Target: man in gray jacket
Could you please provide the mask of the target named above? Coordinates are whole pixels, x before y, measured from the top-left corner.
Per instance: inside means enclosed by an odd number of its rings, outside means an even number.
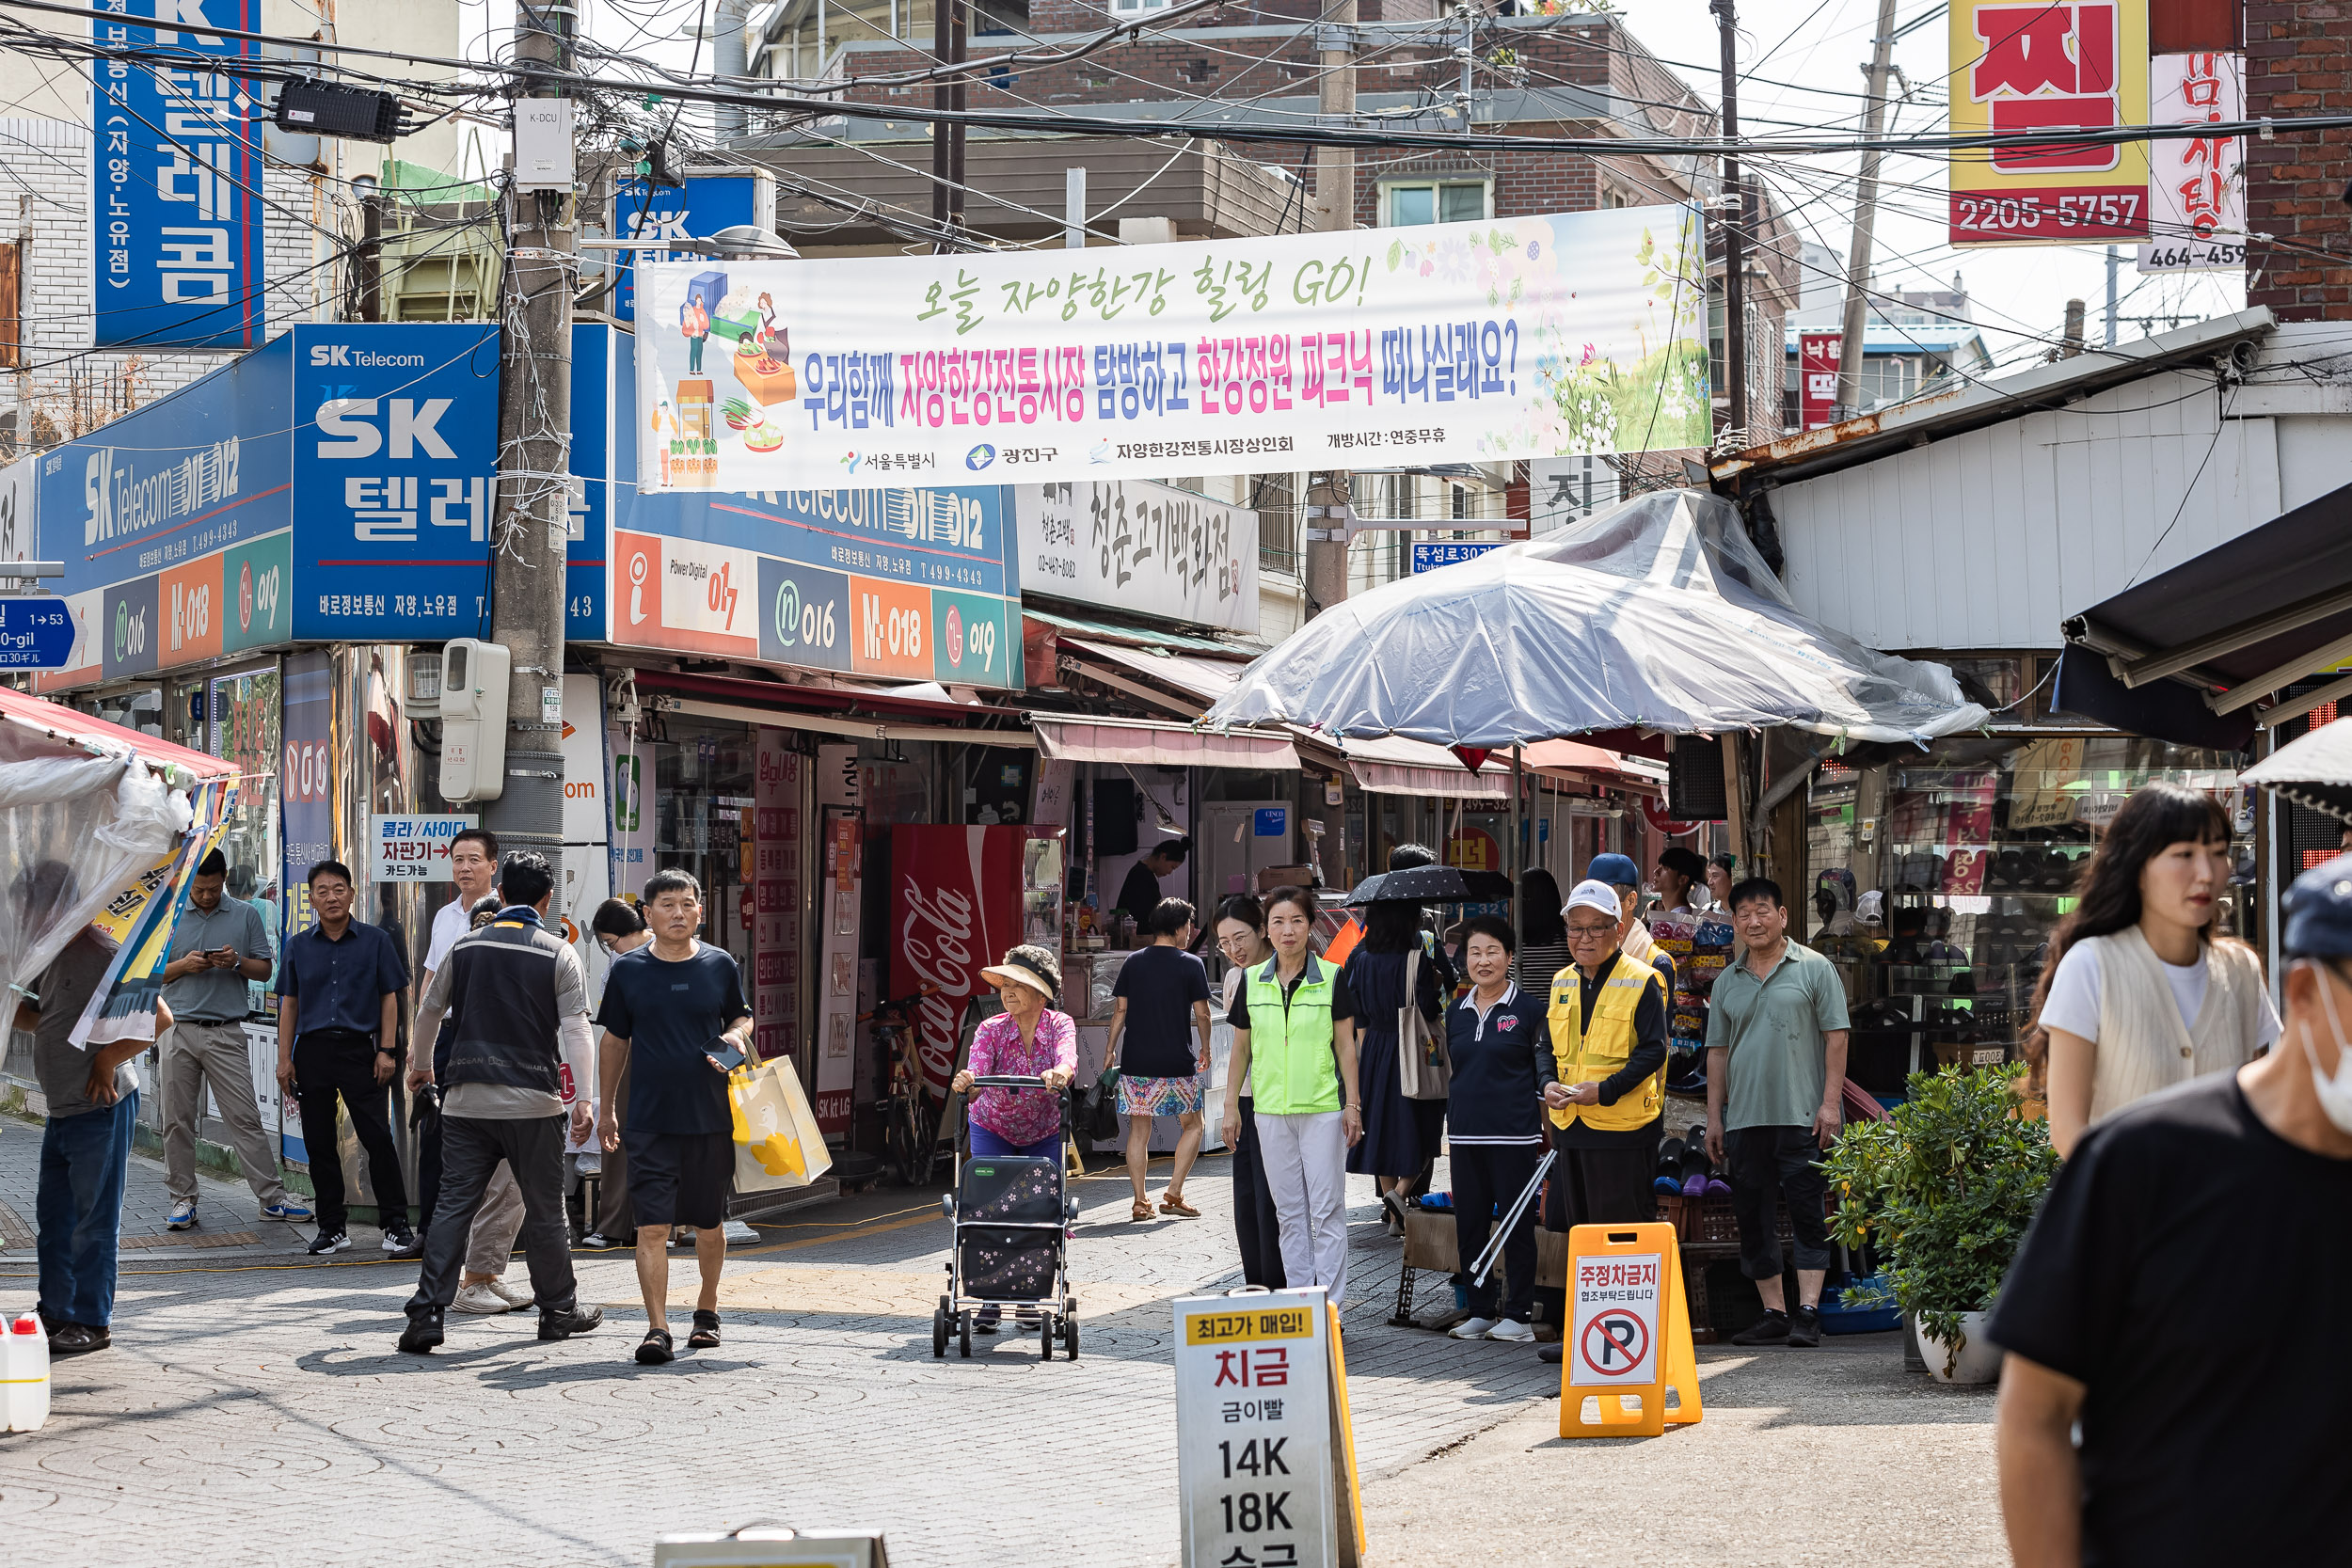
[[[443,1081],[441,1186],[400,1350],[423,1354],[444,1340],[444,1314],[454,1297],[470,1226],[492,1173],[503,1159],[520,1189],[526,1216],[521,1229],[543,1341],[589,1331],[602,1323],[601,1310],[579,1307],[565,1226],[562,1172],[567,1109],[575,1139],[586,1135],[592,1119],[585,1091],[593,1060],[584,980],[575,953],[541,922],[551,899],[555,878],[545,856],[526,851],[506,856],[499,884],[503,905],[495,922],[457,942],[420,1007],[417,1038],[434,1039],[442,1011],[452,1018],[452,1041]]]

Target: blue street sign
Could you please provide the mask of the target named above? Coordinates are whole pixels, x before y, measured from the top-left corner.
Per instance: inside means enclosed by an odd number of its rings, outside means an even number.
[[[199,23],[250,32],[262,26],[260,0],[116,0],[93,27],[94,42],[108,49],[165,50],[179,57],[168,64],[108,56],[91,61],[95,113],[93,171],[94,343],[98,347],[257,347],[265,332],[263,233],[261,220],[262,161],[250,78],[238,73],[241,62],[259,56],[260,43],[151,25],[157,20]]]
[[[0,597],[0,670],[50,670],[65,668],[74,644],[74,625],[65,599],[55,596]]]
[[[1473,560],[1502,546],[1499,543],[1455,542],[1414,542],[1411,547],[1411,571],[1417,574]]]

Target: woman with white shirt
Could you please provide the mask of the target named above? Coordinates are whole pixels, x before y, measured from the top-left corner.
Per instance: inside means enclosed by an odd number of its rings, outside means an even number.
[[[2214,933],[2217,898],[2228,885],[2232,868],[2227,817],[2210,795],[2183,785],[2154,782],[2137,791],[2117,814],[2081,876],[2076,908],[2060,923],[2051,940],[2051,959],[2037,992],[2026,1057],[2046,1091],[2051,1141],[2065,1157],[2088,1125],[2161,1088],[2249,1063],[2277,1040],[2280,1027],[2257,956],[2247,944]]]

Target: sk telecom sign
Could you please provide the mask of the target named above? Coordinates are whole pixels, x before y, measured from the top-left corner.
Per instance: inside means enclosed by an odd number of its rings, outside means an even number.
[[[1951,131],[1955,136],[2084,131],[2106,133],[2148,120],[2147,0],[1953,0],[1949,12]],[[1963,245],[2137,241],[2150,236],[2148,144],[2052,139],[2029,146],[1956,148],[1950,163],[1949,244]]]

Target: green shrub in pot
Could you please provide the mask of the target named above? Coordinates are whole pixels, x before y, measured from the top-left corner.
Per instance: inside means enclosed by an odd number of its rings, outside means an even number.
[[[1874,1241],[1901,1309],[1919,1324],[1924,1337],[1959,1351],[1966,1347],[1962,1314],[1989,1309],[2058,1164],[2043,1121],[2020,1119],[2013,1081],[2023,1067],[2003,1069],[1951,1068],[1910,1077],[1907,1101],[1893,1109],[1890,1121],[1849,1123],[1831,1151],[1824,1169],[1839,1203],[1832,1230],[1849,1247]]]

